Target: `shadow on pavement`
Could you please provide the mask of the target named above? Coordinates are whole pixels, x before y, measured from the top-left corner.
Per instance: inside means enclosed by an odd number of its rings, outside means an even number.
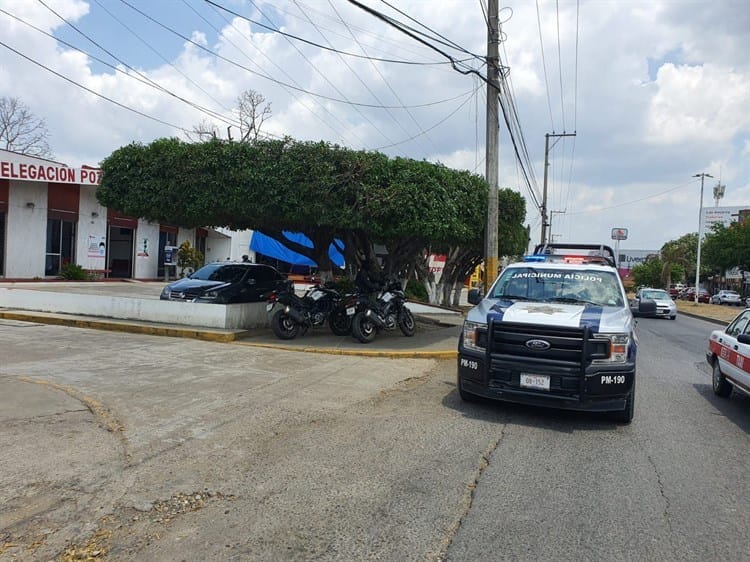
[[[726,418],[748,434],[750,434],[750,398],[734,390],[728,398],[721,398],[714,393],[711,384],[696,383],[692,385],[696,392],[714,406],[717,411]]]

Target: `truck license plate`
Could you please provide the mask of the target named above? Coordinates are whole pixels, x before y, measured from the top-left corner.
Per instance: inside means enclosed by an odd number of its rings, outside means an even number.
[[[524,373],[520,373],[520,386],[522,387],[546,390],[550,390],[550,379],[549,375],[543,375]]]

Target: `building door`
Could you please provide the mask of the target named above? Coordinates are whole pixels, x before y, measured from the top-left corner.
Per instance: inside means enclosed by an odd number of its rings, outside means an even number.
[[[133,269],[134,241],[134,230],[131,228],[127,228],[116,226],[110,226],[108,233],[107,256],[107,269],[109,269],[109,277],[120,278],[128,278],[132,277]]]
[[[165,276],[165,268],[164,264],[165,258],[165,254],[164,250],[165,246],[177,246],[177,228],[163,225],[160,228],[159,239],[158,254],[157,277],[162,278]]]
[[[4,266],[5,256],[4,252],[5,246],[5,213],[0,210],[0,276],[4,276]]]
[[[63,267],[70,264],[75,263],[75,251],[76,223],[72,221],[55,218],[48,218],[47,223],[45,276],[54,276],[59,275]]]

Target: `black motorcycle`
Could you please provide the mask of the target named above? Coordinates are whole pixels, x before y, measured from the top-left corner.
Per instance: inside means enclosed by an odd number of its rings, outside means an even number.
[[[306,291],[301,298],[295,293],[293,288],[284,288],[271,292],[268,297],[267,312],[273,312],[270,322],[272,330],[277,337],[284,340],[295,339],[298,335],[306,333],[309,328],[323,325],[327,322],[332,332],[338,336],[349,335],[351,328],[351,317],[347,315],[342,296],[332,287],[316,285]]]
[[[362,295],[358,298],[354,315],[351,322],[351,334],[362,343],[371,343],[379,331],[391,331],[398,327],[405,336],[410,337],[415,334],[415,322],[412,312],[405,306],[406,298],[400,281],[396,280],[388,282],[375,301]]]

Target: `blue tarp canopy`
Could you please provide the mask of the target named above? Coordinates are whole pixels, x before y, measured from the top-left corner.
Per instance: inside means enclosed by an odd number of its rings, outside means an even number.
[[[290,249],[276,240],[258,231],[254,231],[251,238],[250,245],[250,249],[258,253],[295,265],[303,265],[317,267],[318,264],[306,257]],[[333,264],[340,268],[344,268],[344,257],[341,252],[344,246],[342,240],[336,239],[335,244],[331,243],[329,247],[329,256]],[[283,231],[284,236],[291,241],[309,248],[313,248],[313,243],[305,234]]]

